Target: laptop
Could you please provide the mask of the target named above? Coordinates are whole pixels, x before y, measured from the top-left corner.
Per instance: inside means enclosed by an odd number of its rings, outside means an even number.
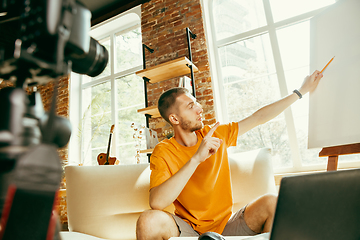
[[[236,236],[224,237],[228,240],[323,240],[360,240],[360,167],[359,169],[345,170],[284,177],[281,182],[275,215],[271,232],[249,237],[242,237]]]
[[[297,176],[284,177],[281,182],[277,205],[272,229],[268,237],[263,235],[264,239],[277,240],[320,240],[324,239],[329,240],[337,240],[341,239],[352,240],[360,240],[360,169],[354,169],[352,170],[347,170],[327,172]]]

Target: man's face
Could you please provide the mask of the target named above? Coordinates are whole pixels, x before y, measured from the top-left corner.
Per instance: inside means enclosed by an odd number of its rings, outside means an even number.
[[[184,130],[191,132],[201,129],[203,126],[202,118],[202,114],[203,110],[200,104],[196,102],[196,100],[192,95],[184,94],[177,97],[176,102],[177,109],[176,110],[176,115],[178,118],[181,128]]]

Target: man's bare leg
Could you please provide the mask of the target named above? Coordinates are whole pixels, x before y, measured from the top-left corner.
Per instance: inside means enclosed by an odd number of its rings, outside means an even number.
[[[246,223],[250,229],[257,233],[262,233],[270,231],[272,226],[277,200],[277,195],[267,194],[260,197],[254,201],[249,204],[246,208],[244,214],[244,218]]]
[[[137,222],[136,232],[137,240],[166,240],[172,237],[177,237],[180,235],[177,224],[173,218],[170,214],[163,211],[157,210],[147,210],[141,214]]]

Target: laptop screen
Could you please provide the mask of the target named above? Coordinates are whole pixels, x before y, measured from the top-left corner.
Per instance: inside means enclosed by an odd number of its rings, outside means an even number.
[[[351,239],[360,240],[360,169],[353,170],[348,170],[328,172],[288,177],[283,178],[281,182],[277,206],[272,229],[270,236],[270,240],[290,240],[288,239],[315,240],[324,239],[328,240]]]

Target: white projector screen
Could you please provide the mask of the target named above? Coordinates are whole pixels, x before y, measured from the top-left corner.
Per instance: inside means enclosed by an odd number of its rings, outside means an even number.
[[[310,67],[311,73],[317,69],[321,71],[331,58],[335,56],[334,59],[323,73],[323,77],[315,91],[310,94],[309,119],[309,131],[308,148],[320,148],[332,146],[337,146],[355,143],[360,143],[360,0],[341,0],[339,1],[311,19],[310,24]]]

